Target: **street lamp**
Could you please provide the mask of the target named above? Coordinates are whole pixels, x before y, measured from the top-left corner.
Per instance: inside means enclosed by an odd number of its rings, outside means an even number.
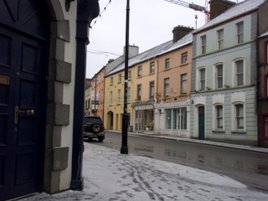
[[[122,124],[122,139],[121,154],[128,154],[128,142],[127,140],[128,136],[128,122],[127,105],[127,99],[128,81],[128,60],[129,54],[128,56],[129,50],[129,10],[130,12],[129,0],[127,0],[126,11],[126,24],[125,43],[125,56],[124,83],[124,104]]]

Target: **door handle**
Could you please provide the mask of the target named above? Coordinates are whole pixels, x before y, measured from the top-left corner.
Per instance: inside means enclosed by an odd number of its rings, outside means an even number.
[[[16,125],[17,125],[19,121],[19,117],[20,115],[27,116],[34,116],[36,114],[36,110],[32,109],[22,109],[22,110],[18,108],[20,107],[16,106],[15,107],[15,119],[14,121]]]
[[[18,106],[15,106],[15,113],[14,117],[15,115],[15,120],[14,121],[15,125],[17,125],[19,121],[19,110]]]

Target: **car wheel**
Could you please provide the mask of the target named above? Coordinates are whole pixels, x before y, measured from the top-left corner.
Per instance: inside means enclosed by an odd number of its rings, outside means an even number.
[[[105,137],[99,137],[98,140],[99,142],[103,142],[104,138]]]
[[[95,133],[99,133],[101,129],[100,125],[98,124],[93,124],[92,127],[92,131]]]

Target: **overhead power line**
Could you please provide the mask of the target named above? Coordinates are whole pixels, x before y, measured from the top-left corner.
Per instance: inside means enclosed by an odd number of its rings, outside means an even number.
[[[110,5],[108,4],[111,4],[112,0],[109,0],[107,4],[105,5],[103,9],[98,16],[93,22],[91,26],[90,24],[90,28],[91,28],[97,23],[98,19],[102,17],[103,13],[108,9],[106,8]]]

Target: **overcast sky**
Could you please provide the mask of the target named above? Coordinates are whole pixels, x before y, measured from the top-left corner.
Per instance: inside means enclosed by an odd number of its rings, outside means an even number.
[[[130,0],[130,23],[129,44],[138,46],[140,53],[145,51],[160,44],[168,41],[172,39],[172,31],[175,26],[181,25],[195,28],[196,25],[195,20],[195,15],[198,15],[197,27],[200,27],[205,24],[205,13],[195,11],[191,9],[162,0]],[[125,44],[125,30],[126,4],[127,0],[113,0],[109,3],[110,0],[99,0],[101,13],[108,3],[107,9],[102,14],[102,16],[97,18],[92,22],[89,36],[90,40],[90,43],[87,48],[87,66],[86,77],[91,78],[104,66],[106,65],[109,59],[114,59],[123,54],[123,48]],[[194,3],[205,7],[205,0],[184,0],[185,2]],[[233,0],[232,1],[237,2],[237,0]],[[240,3],[243,0],[239,0]]]

